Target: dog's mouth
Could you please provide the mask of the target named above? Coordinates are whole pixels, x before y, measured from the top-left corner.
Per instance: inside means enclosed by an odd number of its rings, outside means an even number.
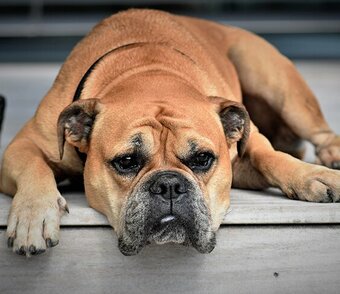
[[[204,225],[196,230],[191,226],[185,223],[177,217],[171,215],[167,215],[159,222],[153,225],[151,229],[146,232],[143,236],[138,229],[136,233],[130,231],[131,235],[127,239],[125,234],[119,238],[119,250],[125,255],[129,256],[138,254],[141,250],[143,248],[148,244],[154,243],[160,245],[167,243],[177,243],[186,246],[192,246],[197,249],[201,253],[210,253],[214,248],[216,244],[215,234],[209,226],[208,230],[205,225]]]
[[[191,184],[188,193],[182,201],[171,205],[171,211],[167,208],[163,201],[158,201],[151,197],[149,192],[145,189],[145,185],[141,187],[129,197],[125,210],[122,216],[123,224],[121,232],[118,241],[118,246],[121,252],[125,255],[134,255],[138,253],[149,243],[163,244],[171,242],[188,246],[192,246],[202,253],[210,253],[214,248],[216,243],[215,234],[211,226],[210,214],[203,198],[202,192],[196,185]]]
[[[154,227],[152,228],[150,236],[148,240],[150,242],[154,242],[157,244],[163,244],[171,242],[182,244],[186,241],[186,236],[187,236],[185,228],[183,224],[179,220],[179,218],[173,215],[167,215],[160,219],[160,221],[156,223]]]

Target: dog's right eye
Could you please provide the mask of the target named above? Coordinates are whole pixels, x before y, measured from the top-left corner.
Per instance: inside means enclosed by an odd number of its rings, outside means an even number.
[[[208,171],[212,166],[216,158],[212,152],[198,152],[185,159],[180,159],[183,163],[196,173],[204,173]]]
[[[144,164],[144,160],[143,157],[137,154],[127,154],[125,155],[119,156],[111,161],[111,165],[115,168],[117,172],[123,174],[127,174],[138,173],[141,168],[142,168]]]

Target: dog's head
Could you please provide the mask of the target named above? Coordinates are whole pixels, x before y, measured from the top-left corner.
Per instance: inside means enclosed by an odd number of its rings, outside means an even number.
[[[141,79],[136,77],[122,83],[112,91],[108,91],[101,99],[84,99],[73,103],[61,113],[58,123],[59,144],[62,157],[64,140],[88,155],[84,170],[85,191],[90,205],[106,215],[119,236],[119,248],[123,254],[130,255],[138,253],[148,242],[153,241],[159,244],[170,242],[190,244],[203,253],[209,252],[215,247],[215,233],[223,219],[226,210],[229,205],[229,195],[232,177],[230,153],[236,153],[236,146],[240,156],[244,151],[249,129],[249,117],[243,106],[231,101],[215,97],[204,97],[185,82],[177,78],[149,74]]]

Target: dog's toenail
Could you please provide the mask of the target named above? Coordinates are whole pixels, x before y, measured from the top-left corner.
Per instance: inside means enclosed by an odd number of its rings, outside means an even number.
[[[36,251],[36,255],[44,253],[46,250],[44,249],[39,249]]]
[[[56,246],[57,244],[58,246],[59,241],[60,240],[52,240],[52,247]]]
[[[69,209],[67,203],[64,208],[67,213],[69,213]]]
[[[327,189],[327,191],[328,201],[326,202],[334,202],[334,198],[335,199],[333,191],[331,189]]]
[[[33,245],[32,244],[29,248],[29,252],[33,255],[35,255],[37,252],[36,247]]]
[[[52,243],[50,238],[46,239],[46,246],[48,247],[52,247],[51,244]]]
[[[20,255],[26,255],[26,251],[24,246],[21,246],[19,250],[16,250],[16,253]]]
[[[7,241],[8,248],[9,248],[13,247],[14,239],[13,237],[9,237]]]
[[[52,247],[56,246],[59,242],[58,240],[54,240],[52,241],[49,237],[48,239],[47,237],[46,242],[47,247]]]
[[[44,250],[46,249],[37,249],[35,248],[34,252],[31,252],[32,255],[38,255],[46,251]]]

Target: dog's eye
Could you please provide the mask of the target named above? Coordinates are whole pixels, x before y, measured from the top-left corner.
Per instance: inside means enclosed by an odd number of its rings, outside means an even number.
[[[136,173],[142,168],[144,160],[143,160],[142,156],[138,156],[138,154],[130,154],[126,155],[123,155],[116,158],[111,161],[111,165],[120,173],[125,173],[123,174],[132,173]]]
[[[191,170],[195,171],[196,172],[204,172],[209,170],[215,158],[214,155],[209,152],[200,152],[191,157],[187,162],[187,164]]]

